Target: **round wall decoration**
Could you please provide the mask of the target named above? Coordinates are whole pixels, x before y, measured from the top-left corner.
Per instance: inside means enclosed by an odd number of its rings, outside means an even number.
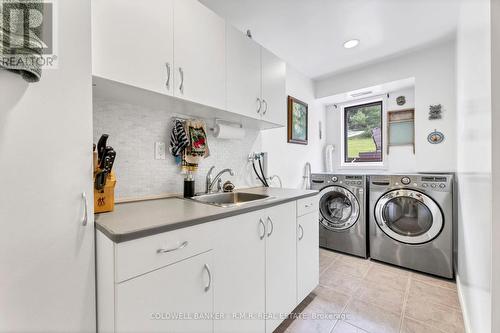
[[[443,133],[436,130],[435,130],[429,134],[427,138],[428,142],[431,144],[439,144],[443,142],[445,138],[445,137]]]
[[[406,104],[406,100],[405,96],[400,96],[396,98],[397,105],[400,106],[404,106],[402,105]]]

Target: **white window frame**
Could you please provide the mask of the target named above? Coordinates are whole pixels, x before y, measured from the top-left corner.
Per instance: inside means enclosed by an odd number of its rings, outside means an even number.
[[[340,113],[340,159],[340,169],[387,169],[387,161],[385,145],[386,135],[387,114],[386,110],[387,106],[387,98],[384,94],[383,96],[377,96],[369,98],[350,101],[340,105],[341,112]],[[381,128],[382,134],[382,162],[345,162],[345,108],[365,104],[374,103],[377,102],[382,102],[382,124]]]

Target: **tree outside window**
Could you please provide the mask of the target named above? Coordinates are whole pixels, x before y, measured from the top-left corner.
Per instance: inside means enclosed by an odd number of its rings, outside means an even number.
[[[347,107],[344,110],[344,122],[345,120],[344,132],[345,154],[344,159],[346,163],[359,162],[382,162],[382,114],[383,106],[381,101],[372,103]]]

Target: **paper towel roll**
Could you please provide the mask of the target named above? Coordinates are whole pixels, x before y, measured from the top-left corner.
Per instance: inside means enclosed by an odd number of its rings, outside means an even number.
[[[214,128],[214,134],[215,138],[222,139],[243,139],[245,135],[245,131],[243,128],[239,128],[231,126],[220,124],[216,124]]]

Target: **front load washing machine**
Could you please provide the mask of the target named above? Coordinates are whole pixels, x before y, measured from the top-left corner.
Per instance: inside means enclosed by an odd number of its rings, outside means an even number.
[[[320,209],[319,216],[319,243],[321,247],[367,258],[367,240],[365,212],[366,178],[364,175],[330,174],[311,174],[311,188],[320,191],[319,198],[319,205]]]
[[[370,255],[373,259],[447,278],[453,278],[453,188],[453,175],[441,175],[420,174],[418,175],[377,175],[369,177],[369,211]]]

